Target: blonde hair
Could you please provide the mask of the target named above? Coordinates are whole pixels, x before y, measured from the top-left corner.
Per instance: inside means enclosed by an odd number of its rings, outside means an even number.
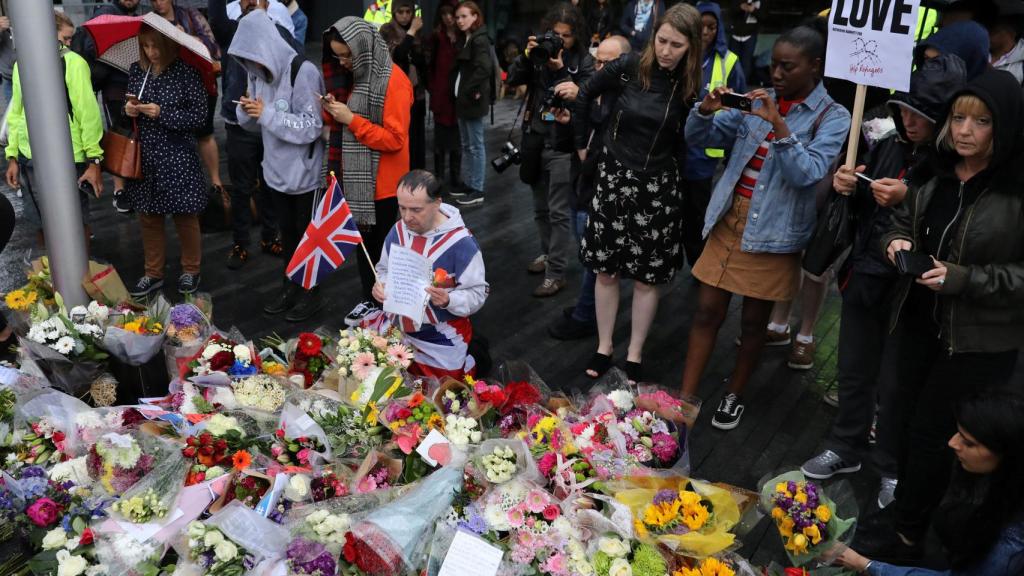
[[[142,23],[139,30],[138,41],[139,45],[140,57],[139,64],[144,70],[154,65],[161,70],[166,68],[178,58],[178,49],[179,45],[171,39],[155,29]],[[145,41],[150,40],[156,45],[160,52],[161,62],[151,62],[147,56],[143,47]]]
[[[55,23],[57,32],[66,27],[75,28],[73,21],[62,11],[54,10]]]
[[[993,117],[987,105],[978,96],[971,94],[965,94],[958,97],[953,103],[945,121],[936,138],[937,145],[940,150],[955,152],[955,146],[951,129],[953,116],[960,114],[976,117],[985,116]],[[983,154],[984,157],[991,157],[994,151],[994,129],[993,136]]]
[[[700,11],[687,4],[676,4],[667,10],[658,20],[640,58],[638,78],[642,89],[649,90],[656,61],[655,46],[657,34],[663,25],[668,24],[688,39],[689,46],[685,55],[673,73],[677,80],[683,82],[682,99],[685,103],[697,95],[703,76],[701,63],[702,47],[702,24]]]

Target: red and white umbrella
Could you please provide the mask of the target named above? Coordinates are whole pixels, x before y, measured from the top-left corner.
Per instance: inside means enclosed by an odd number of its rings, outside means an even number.
[[[179,57],[186,63],[199,71],[207,91],[211,94],[216,94],[216,77],[217,67],[205,45],[198,39],[188,34],[157,14],[152,12],[142,16],[101,15],[82,24],[92,37],[96,46],[98,60],[128,73],[131,65],[139,61],[140,55],[138,35],[143,24],[149,26],[172,40],[179,45]]]

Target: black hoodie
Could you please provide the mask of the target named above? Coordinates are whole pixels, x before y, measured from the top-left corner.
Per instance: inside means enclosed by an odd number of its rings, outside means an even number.
[[[929,310],[944,344],[951,353],[1008,351],[1024,346],[1024,160],[1021,132],[1024,119],[1024,97],[1014,77],[1006,71],[987,70],[952,97],[951,101],[968,94],[978,97],[991,112],[994,126],[993,153],[990,166],[964,183],[954,173],[959,158],[954,151],[940,153],[933,164],[934,175],[923,185],[912,185],[905,202],[893,213],[892,228],[881,240],[883,252],[893,239],[911,240],[915,251],[935,255],[947,268],[945,281],[938,293],[938,301],[922,301],[930,292],[912,291],[913,278],[903,277],[894,309],[893,322],[897,320],[905,304],[919,313]]]

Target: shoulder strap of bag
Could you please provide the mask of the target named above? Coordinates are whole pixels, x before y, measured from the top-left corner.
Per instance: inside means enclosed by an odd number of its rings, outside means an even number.
[[[810,134],[811,140],[815,138],[818,130],[828,112],[836,103],[833,101],[828,104],[822,111],[818,116],[812,126]]]

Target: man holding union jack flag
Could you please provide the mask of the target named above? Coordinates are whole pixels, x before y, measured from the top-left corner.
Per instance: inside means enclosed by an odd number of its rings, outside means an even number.
[[[476,241],[465,225],[458,209],[441,201],[441,184],[434,175],[424,170],[413,170],[399,180],[397,196],[401,218],[390,230],[376,268],[378,280],[373,289],[373,296],[378,302],[384,303],[388,269],[388,256],[393,246],[402,246],[428,258],[434,273],[434,282],[427,289],[429,300],[424,309],[423,323],[417,330],[409,319],[392,316],[378,310],[364,318],[363,326],[383,330],[394,324],[402,329],[415,352],[415,361],[409,371],[414,374],[439,378],[449,376],[458,379],[475,372],[476,360],[467,352],[473,333],[470,316],[482,308],[489,292],[482,255]]]

